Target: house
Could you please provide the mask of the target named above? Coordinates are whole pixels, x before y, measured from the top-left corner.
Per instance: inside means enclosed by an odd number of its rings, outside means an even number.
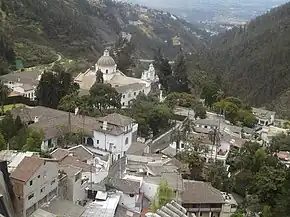
[[[283,134],[287,135],[290,131],[289,129],[285,129],[273,126],[263,126],[261,132],[261,139],[267,144],[269,144],[273,138],[274,137],[278,136],[282,134]]]
[[[44,140],[41,147],[42,150],[46,151],[54,149],[57,145],[59,137],[71,130],[72,133],[81,134],[83,138],[83,144],[108,152],[113,153],[113,161],[123,157],[132,144],[132,143],[137,141],[137,137],[138,125],[134,119],[115,113],[100,118],[78,115],[77,112],[75,114],[45,107],[38,106],[31,108],[26,107],[24,108],[16,108],[11,111],[14,117],[20,116],[21,120],[22,120],[29,124],[29,127],[35,129],[41,129],[44,133]]]
[[[142,202],[143,196],[140,190],[141,189],[142,179],[133,179],[131,176],[131,179],[127,178],[122,178],[124,179],[108,177],[103,181],[108,188],[117,190],[119,191],[121,196],[120,199],[119,204],[123,207],[127,208],[135,212],[140,213],[142,210]]]
[[[258,125],[265,126],[266,126],[274,124],[275,118],[275,114],[276,114],[275,112],[263,109],[256,108],[252,108],[252,111],[258,122]]]
[[[9,173],[13,172],[25,157],[31,157],[39,154],[32,152],[22,152],[14,150],[3,150],[1,151],[0,152],[0,160],[7,161],[7,165],[8,171]]]
[[[213,187],[208,183],[199,181],[187,180],[183,180],[184,190],[182,196],[182,206],[190,213],[194,213],[198,217],[230,217],[237,209],[237,204],[232,196],[223,192],[221,192]]]
[[[72,153],[71,150],[65,149],[55,149],[51,154],[51,155],[58,163],[60,168],[63,168],[69,166],[80,169],[81,171],[81,179],[84,181],[90,182],[97,183],[101,182],[108,174],[111,159],[110,155],[108,158],[102,158],[105,160],[103,160],[98,156],[94,156],[94,158],[89,161],[85,160],[81,161],[82,156],[78,155],[75,149],[74,148]]]
[[[17,211],[20,215],[24,217],[29,216],[42,205],[57,195],[58,181],[58,166],[56,162],[52,160],[35,157],[25,157],[11,174],[10,177],[16,197],[16,201]]]
[[[33,101],[36,98],[35,93],[36,88],[41,78],[41,74],[44,72],[33,71],[29,71],[15,72],[0,76],[0,78],[4,83],[7,87],[11,89],[13,94],[17,95],[21,95]]]

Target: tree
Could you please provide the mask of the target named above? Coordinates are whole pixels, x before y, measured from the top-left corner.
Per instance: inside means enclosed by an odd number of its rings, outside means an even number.
[[[34,129],[30,129],[28,135],[27,140],[26,138],[26,143],[23,147],[23,151],[40,152],[41,150],[41,145],[43,141],[44,136],[43,131]]]
[[[7,144],[2,133],[0,131],[0,150],[3,150],[7,148]]]
[[[17,130],[15,124],[15,122],[11,113],[9,112],[7,112],[5,116],[0,123],[0,131],[1,131],[3,135],[5,140],[8,141],[17,134]]]
[[[150,210],[153,212],[155,212],[163,206],[167,204],[169,202],[174,198],[174,192],[172,188],[169,185],[167,180],[164,179],[160,181],[155,198],[154,199],[150,205]]]
[[[42,75],[36,90],[36,94],[37,100],[39,104],[40,105],[52,108],[57,108],[58,104],[59,106],[59,101],[66,95],[72,92],[76,92],[78,90],[79,86],[74,84],[73,81],[71,74],[68,73],[63,71],[55,72],[49,71],[45,71]]]
[[[1,105],[2,113],[4,113],[4,103],[8,96],[9,92],[10,92],[8,87],[4,85],[4,84],[0,79],[0,101]]]
[[[155,53],[154,60],[154,66],[160,83],[166,92],[169,90],[168,81],[172,76],[172,69],[168,59],[164,57],[160,49],[157,49],[159,50]]]
[[[115,88],[111,87],[109,84],[104,84],[96,83],[91,87],[90,92],[90,96],[92,104],[101,111],[104,109],[107,109],[111,107],[116,108],[121,108],[121,94],[118,93]]]
[[[244,215],[242,213],[238,212],[237,212],[233,214],[229,217],[244,217]]]
[[[202,91],[201,96],[204,100],[205,98],[205,104],[209,107],[211,108],[214,103],[217,102],[217,94],[220,89],[218,85],[216,83],[212,82],[208,82],[203,88]]]
[[[185,57],[183,53],[180,53],[177,58],[173,66],[173,75],[171,81],[169,85],[169,91],[172,92],[189,92],[190,90],[188,77],[187,72],[186,61]]]
[[[135,55],[135,47],[133,43],[127,39],[122,37],[119,37],[119,38],[116,42],[114,50],[114,55],[118,69],[122,72],[127,75],[130,75],[130,71],[129,73],[130,68],[135,66],[134,53]]]
[[[193,105],[193,109],[195,113],[195,119],[199,117],[201,119],[205,119],[206,117],[206,109],[201,102],[196,102],[194,106]]]
[[[98,69],[96,73],[96,83],[104,83],[104,80],[102,71],[99,69]]]
[[[166,97],[165,102],[166,103],[171,107],[179,106],[188,108],[192,108],[196,103],[195,96],[191,94],[187,93],[183,93],[171,92],[173,93],[169,93]]]

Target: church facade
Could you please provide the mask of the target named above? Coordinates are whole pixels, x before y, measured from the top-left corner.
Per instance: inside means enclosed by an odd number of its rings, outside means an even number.
[[[158,78],[155,73],[155,70],[153,64],[150,64],[149,69],[143,72],[141,78],[136,78],[127,76],[118,69],[114,59],[110,55],[109,50],[105,50],[103,56],[100,57],[96,64],[85,72],[80,74],[76,77],[74,81],[80,85],[80,89],[85,90],[89,90],[93,86],[96,81],[96,74],[99,69],[103,73],[104,83],[110,84],[113,87],[122,95],[121,99],[121,103],[122,107],[127,107],[134,98],[135,100],[139,93],[143,93],[147,96],[151,90],[151,85],[156,82],[158,82]]]

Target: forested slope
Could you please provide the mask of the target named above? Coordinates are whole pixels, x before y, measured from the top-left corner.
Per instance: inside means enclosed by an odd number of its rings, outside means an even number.
[[[274,9],[262,16],[258,17],[247,25],[243,27],[235,28],[213,39],[212,44],[208,50],[202,53],[198,60],[195,59],[202,68],[212,73],[222,75],[226,92],[230,95],[235,95],[252,104],[258,106],[266,105],[275,100],[290,87],[290,3],[289,3]]]
[[[164,47],[172,57],[178,52],[179,48],[172,45],[171,41],[172,37],[178,35],[181,41],[189,52],[201,44],[195,35],[204,33],[190,24],[171,16],[170,14],[155,10],[151,10],[138,6],[118,2],[97,0],[31,0],[0,0],[0,35],[4,42],[14,50],[16,58],[24,60],[26,66],[30,66],[42,63],[51,62],[57,58],[56,53],[60,53],[66,56],[77,58],[84,58],[90,61],[94,61],[103,51],[104,47],[115,41],[122,31],[132,34],[132,41],[136,43],[137,50],[140,57],[152,57],[153,51],[157,47]],[[4,53],[0,52],[2,63],[7,60]],[[139,21],[140,25],[132,25],[132,21]]]

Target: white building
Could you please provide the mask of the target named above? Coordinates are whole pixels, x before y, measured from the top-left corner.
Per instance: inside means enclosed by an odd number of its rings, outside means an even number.
[[[258,121],[258,125],[267,126],[273,124],[274,124],[275,118],[275,112],[263,109],[256,108],[252,108],[253,113],[257,119]]]
[[[57,195],[58,181],[58,167],[57,163],[48,159],[43,159],[35,157],[25,157],[17,167],[10,175],[11,181],[13,185],[13,189],[16,196],[16,203],[17,211],[24,217],[29,216],[42,205],[50,200]]]
[[[118,69],[114,59],[110,55],[108,50],[105,50],[103,56],[101,56],[95,65],[90,69],[83,73],[81,73],[76,77],[74,81],[79,84],[81,89],[87,91],[93,86],[96,81],[96,74],[99,69],[103,73],[104,83],[110,84],[113,87],[122,95],[121,100],[121,105],[124,107],[128,106],[131,100],[136,99],[139,93],[144,93],[146,96],[151,90],[151,84],[158,81],[157,76],[156,78],[155,71],[153,65],[150,65],[149,70],[143,73],[141,79],[130,77],[127,76]]]
[[[36,96],[35,95],[35,91],[39,82],[40,81],[42,72],[32,71],[25,71],[21,72],[16,72],[7,74],[0,77],[0,78],[8,88],[12,90],[11,96],[12,95],[20,95],[30,99],[31,100],[35,100]]]
[[[45,107],[38,106],[31,108],[16,108],[11,111],[14,117],[20,116],[21,120],[30,123],[29,127],[42,130],[44,134],[44,140],[41,148],[44,151],[49,151],[55,148],[58,142],[58,138],[69,129],[69,121],[70,123],[70,127],[73,133],[83,132],[84,136],[84,141],[82,141],[85,145],[96,148],[103,151],[112,153],[113,160],[117,160],[118,158],[122,157],[132,144],[132,143],[137,141],[137,137],[138,125],[134,119],[116,113],[107,115],[106,117],[97,118],[75,114],[70,114],[66,112]]]

